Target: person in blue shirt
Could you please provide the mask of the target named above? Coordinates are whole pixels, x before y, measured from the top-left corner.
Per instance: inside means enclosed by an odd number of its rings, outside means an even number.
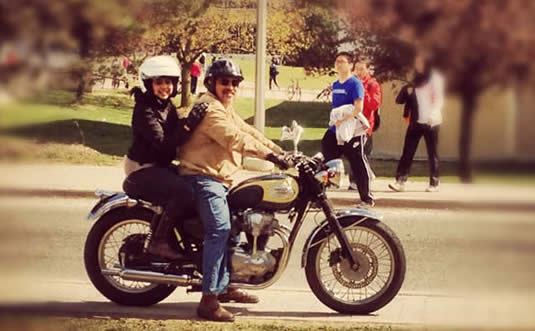
[[[332,109],[347,105],[354,105],[354,111],[341,118],[328,128],[322,139],[322,152],[326,161],[338,158],[343,155],[347,158],[350,164],[353,175],[354,174],[361,202],[357,207],[364,208],[369,208],[374,206],[375,202],[370,190],[370,182],[371,170],[367,159],[364,153],[364,148],[367,138],[366,131],[367,127],[362,128],[362,126],[370,126],[362,114],[364,95],[364,90],[362,82],[352,74],[354,62],[351,54],[347,52],[341,52],[337,54],[335,61],[335,68],[338,78],[333,84],[332,93]],[[362,130],[355,130],[355,134],[352,139],[342,145],[338,144],[336,136],[336,129],[345,121],[355,118],[365,120],[358,124]]]

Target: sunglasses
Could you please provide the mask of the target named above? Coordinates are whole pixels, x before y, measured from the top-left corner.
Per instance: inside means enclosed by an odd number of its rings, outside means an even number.
[[[238,79],[229,79],[223,78],[219,80],[219,83],[224,86],[229,86],[229,84],[232,84],[233,87],[238,87],[240,83],[240,80]]]

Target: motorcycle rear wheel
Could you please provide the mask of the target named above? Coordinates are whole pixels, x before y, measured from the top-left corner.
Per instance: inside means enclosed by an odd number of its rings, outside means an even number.
[[[176,286],[156,284],[134,281],[126,281],[117,276],[102,275],[102,269],[119,268],[119,251],[124,239],[130,235],[148,233],[153,214],[151,211],[139,208],[119,208],[106,213],[94,224],[87,237],[84,250],[84,260],[87,273],[91,281],[100,293],[110,300],[122,305],[135,306],[147,306],[155,304],[165,299],[175,290]]]
[[[371,313],[383,307],[391,301],[399,291],[404,280],[406,268],[406,262],[403,248],[400,241],[391,229],[385,224],[373,219],[369,219],[355,226],[341,224],[360,266],[357,270],[353,270],[348,259],[342,256],[342,250],[336,237],[332,233],[320,243],[313,246],[308,253],[305,271],[307,280],[312,291],[321,302],[330,308],[341,313],[358,315]],[[353,224],[355,220],[347,220],[349,224]]]

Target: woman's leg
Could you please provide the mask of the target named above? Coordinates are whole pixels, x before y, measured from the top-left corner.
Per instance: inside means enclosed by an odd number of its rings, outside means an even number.
[[[194,192],[191,186],[181,177],[175,172],[168,168],[160,167],[149,167],[134,172],[124,180],[123,187],[125,192],[133,197],[146,200],[164,207],[164,212],[161,216],[158,223],[153,230],[153,234],[148,249],[149,253],[161,256],[173,260],[179,259],[183,257],[170,242],[173,227],[190,210],[194,202]]]

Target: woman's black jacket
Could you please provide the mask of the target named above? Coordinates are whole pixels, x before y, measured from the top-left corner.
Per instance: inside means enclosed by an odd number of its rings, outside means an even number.
[[[415,91],[414,92],[414,87],[412,84],[408,84],[403,86],[397,96],[395,100],[397,104],[404,104],[404,112],[403,117],[406,118],[410,116],[410,123],[415,123],[418,119],[418,104]],[[413,87],[412,93],[408,93],[408,88]]]
[[[154,163],[160,166],[168,166],[176,156],[176,149],[180,142],[184,133],[182,121],[178,117],[176,108],[170,100],[164,101],[160,100],[150,93],[136,93],[135,97],[136,101],[134,108],[132,119],[133,142],[128,152],[128,158],[141,164],[150,163]]]

